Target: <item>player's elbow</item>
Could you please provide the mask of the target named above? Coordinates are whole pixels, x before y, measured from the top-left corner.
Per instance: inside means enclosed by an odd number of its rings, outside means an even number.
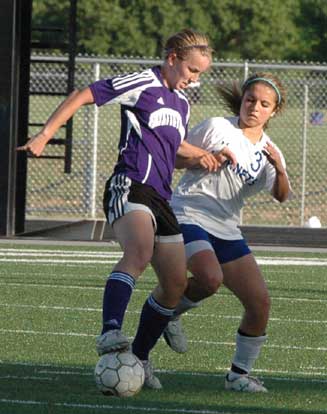
[[[286,201],[287,199],[287,197],[279,197],[275,199],[280,203],[282,203]]]
[[[184,164],[185,164],[184,160],[181,158],[177,156],[175,162],[175,168],[177,169],[181,169],[185,168]]]
[[[87,87],[83,89],[74,89],[70,94],[68,98],[69,102],[75,102],[81,106],[84,105],[94,103],[94,98],[91,89]]]
[[[289,192],[288,191],[286,192],[276,193],[273,195],[275,200],[279,202],[280,203],[282,203],[288,200],[289,196]]]

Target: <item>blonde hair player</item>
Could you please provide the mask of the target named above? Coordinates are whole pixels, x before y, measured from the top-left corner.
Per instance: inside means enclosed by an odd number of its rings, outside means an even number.
[[[118,159],[112,175],[107,181],[104,196],[104,209],[106,216],[123,251],[123,256],[114,267],[106,282],[103,299],[103,317],[102,330],[96,341],[96,348],[99,355],[128,348],[129,341],[122,331],[124,315],[137,280],[149,263],[153,266],[160,283],[147,299],[142,310],[138,330],[132,346],[134,352],[143,362],[145,370],[145,385],[151,388],[161,388],[161,383],[154,374],[149,359],[149,353],[162,333],[178,304],[187,284],[185,250],[179,225],[169,204],[171,196],[171,182],[177,153],[182,157],[195,156],[202,166],[212,170],[217,168],[217,160],[208,152],[183,141],[187,134],[190,108],[184,90],[191,84],[198,81],[202,73],[209,69],[212,59],[212,50],[205,35],[191,29],[185,29],[169,37],[164,48],[164,60],[162,64],[140,72],[129,73],[98,81],[81,90],[76,90],[62,103],[45,124],[42,130],[18,150],[28,151],[38,157],[42,153],[46,144],[56,132],[82,105],[94,103],[99,106],[117,103],[121,106],[121,128]]]
[[[246,392],[267,392],[262,382],[250,375],[251,370],[267,337],[266,332],[270,306],[269,294],[264,280],[256,261],[238,227],[241,209],[246,198],[254,195],[263,190],[269,191],[275,199],[281,202],[287,200],[290,192],[290,186],[282,153],[265,132],[270,119],[281,112],[285,103],[286,92],[278,78],[269,73],[257,73],[247,79],[241,89],[235,84],[231,87],[220,87],[219,91],[228,107],[236,115],[231,117],[219,117],[207,119],[191,130],[187,141],[211,152],[216,152],[227,146],[236,158],[236,166],[227,161],[220,170],[207,173],[201,169],[191,168],[197,165],[196,159],[180,160],[178,166],[189,168],[180,181],[173,195],[172,206],[182,229],[186,251],[188,269],[192,274],[182,299],[175,311],[174,318],[168,325],[164,332],[164,337],[171,348],[178,352],[187,352],[187,341],[182,328],[180,314],[199,305],[201,300],[214,294],[222,283],[239,299],[244,308],[244,314],[236,336],[236,350],[229,372],[226,376],[225,389]],[[219,154],[220,162],[225,160]]]

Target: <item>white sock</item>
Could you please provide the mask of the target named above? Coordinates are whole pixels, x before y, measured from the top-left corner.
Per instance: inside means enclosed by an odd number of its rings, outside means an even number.
[[[251,337],[243,335],[237,333],[236,338],[236,350],[232,362],[234,365],[250,374],[250,372],[254,364],[260,353],[260,351],[267,338],[267,335],[256,337]],[[232,380],[241,375],[230,370],[229,379]]]
[[[197,307],[201,304],[202,301],[196,302],[194,302],[189,299],[185,296],[183,296],[180,301],[180,302],[176,307],[174,313],[174,317],[177,317],[191,309]]]

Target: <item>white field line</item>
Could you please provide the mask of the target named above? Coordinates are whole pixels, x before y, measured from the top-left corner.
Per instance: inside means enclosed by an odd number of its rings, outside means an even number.
[[[104,251],[80,250],[68,250],[36,249],[18,249],[12,248],[4,249],[0,248],[0,256],[11,255],[15,256],[19,255],[28,256],[40,256],[44,255],[59,256],[82,257],[105,257],[109,258],[114,257],[122,257],[122,251],[118,250],[116,251],[102,250]],[[314,261],[323,261],[327,262],[327,258],[309,258],[296,256],[292,257],[282,256],[276,256],[270,257],[262,256],[258,256],[257,259],[261,259],[265,260],[276,259],[282,261],[288,261],[289,259],[293,259],[299,261],[305,261],[309,260]]]
[[[113,264],[117,263],[117,259],[115,260],[98,260],[100,259],[92,260],[78,260],[70,259],[72,260],[60,259],[54,259],[53,256],[46,259],[35,259],[13,258],[0,258],[0,262],[9,263],[20,263],[43,264],[72,264],[76,265],[85,264]],[[296,259],[290,259],[286,261],[282,261],[275,259],[266,259],[264,260],[260,259],[256,261],[260,265],[281,265],[288,266],[286,265],[301,266],[327,266],[327,261],[315,261],[313,260],[299,261]]]
[[[108,258],[115,257],[122,257],[122,251],[93,251],[87,250],[83,251],[79,250],[67,250],[69,251],[61,250],[54,250],[22,249],[0,249],[0,256],[20,256],[18,255],[27,256],[49,256],[47,255],[54,256],[58,256],[81,257],[104,257]]]
[[[72,285],[62,285],[46,284],[26,283],[22,283],[10,282],[6,283],[4,282],[0,282],[0,286],[9,287],[17,287],[22,288],[31,287],[35,289],[45,288],[57,289],[61,289],[68,290],[66,289],[89,291],[87,290],[103,291],[103,287],[84,286]],[[295,302],[307,302],[312,303],[327,304],[327,299],[304,298],[284,297],[278,297],[272,296],[272,301],[280,300],[281,301],[286,301],[290,303]],[[218,293],[214,295],[217,296],[234,300],[233,296],[229,294]],[[147,289],[140,289],[136,288],[132,291],[135,293],[144,293]]]
[[[101,274],[97,271],[94,271],[94,273],[82,274],[83,275],[60,272],[60,277],[64,278],[65,277],[69,278],[76,277],[84,278],[87,277],[93,277],[102,278]],[[272,276],[276,274],[280,274],[280,270],[276,270],[271,268],[265,270],[264,273],[267,277],[265,278],[266,282],[270,283],[281,284],[280,280],[269,279],[269,276]],[[34,277],[47,277],[51,276],[55,277],[58,275],[58,271],[51,272],[47,270],[46,272],[38,272],[34,271],[30,274]],[[318,281],[318,282],[306,280],[296,280],[297,285],[316,285],[319,287],[323,285],[327,285],[327,282]],[[10,276],[24,276],[24,279],[30,275],[26,273],[26,269],[15,271],[10,271]],[[298,269],[292,271],[287,269],[287,276],[292,275],[298,277],[299,273]],[[0,270],[0,276],[8,276],[8,271],[5,272]],[[143,281],[145,277],[149,279],[152,277],[145,274],[141,275]],[[107,274],[109,275],[110,271],[108,270]]]
[[[116,262],[111,260],[110,259],[118,259],[122,257],[122,252],[118,251],[105,253],[107,252],[87,251],[83,252],[79,251],[44,250],[26,249],[0,249],[0,262],[29,263],[45,263],[49,262],[54,263],[71,263],[76,264],[85,263],[90,264],[95,262],[101,264],[112,264]],[[262,256],[257,258],[258,264],[273,265],[291,265],[314,266],[327,266],[327,259],[321,258],[280,257],[264,257]],[[93,258],[96,260],[75,260],[74,257]],[[54,257],[72,257],[68,260],[64,259],[54,259]],[[36,257],[38,258],[28,259],[25,257]],[[109,260],[98,260],[98,259],[108,258]],[[44,256],[44,259],[39,258]]]
[[[60,332],[38,331],[34,330],[12,329],[0,329],[0,334],[6,334],[10,333],[28,335],[40,335],[70,337],[89,337],[94,338],[97,336],[93,334],[73,332]],[[290,350],[312,351],[327,352],[327,347],[313,347],[289,345],[282,345],[266,344],[265,348],[275,349]],[[235,347],[235,342],[216,341],[194,340],[189,340],[189,343],[206,345],[213,346],[220,346]],[[131,340],[134,338],[128,338]]]
[[[54,365],[50,363],[43,363],[21,362],[23,361],[16,362],[0,360],[0,364],[5,364],[11,366],[21,366],[23,367],[34,368],[37,374],[61,374],[63,373],[69,375],[93,375],[93,368],[70,366],[65,366],[62,370],[61,365]],[[276,370],[255,368],[250,372],[259,373],[297,375],[316,375],[326,375],[323,371],[327,371],[327,366],[321,366],[317,367],[311,366],[306,367],[302,366],[303,371]],[[170,370],[161,370],[156,369],[155,372],[169,373],[179,375],[201,376],[212,377],[221,376],[221,374],[215,373],[182,371]],[[217,366],[215,369],[224,373],[230,369],[230,366],[222,367]],[[323,382],[327,382],[326,378]]]
[[[264,374],[268,374],[267,380],[280,381],[303,382],[310,382],[327,383],[327,379],[318,377],[322,376],[325,377],[327,373],[318,371],[318,366],[315,371],[310,371],[303,367],[304,371],[275,370],[267,369],[254,369],[250,372],[265,376]],[[23,380],[31,379],[32,380],[37,380],[58,381],[58,375],[64,376],[93,377],[93,369],[84,370],[88,372],[82,372],[75,370],[67,371],[69,370],[43,369],[38,369],[38,366],[37,366],[30,364],[36,368],[36,375],[29,376],[9,375],[0,377],[0,379]],[[216,373],[181,371],[161,369],[156,369],[155,372],[159,374],[164,374],[177,376],[194,377],[217,378],[224,378],[230,367],[215,367]],[[271,374],[276,375],[288,375],[284,377],[278,377],[270,376]],[[10,365],[20,365],[19,363],[17,364],[7,364]],[[43,376],[46,375],[53,375],[51,376]]]
[[[99,278],[101,281],[104,277],[108,277],[108,274],[102,275],[98,272],[94,274],[78,274],[64,273],[60,272],[60,278],[76,278],[80,279],[87,278]],[[297,286],[317,286],[317,288],[321,288],[323,286],[327,286],[327,282],[302,280],[303,281],[296,281]],[[48,271],[44,272],[35,272],[33,271],[31,275],[34,277],[47,278],[52,277],[56,277],[58,274],[58,272],[54,272],[52,273]],[[15,272],[10,271],[10,276],[23,276],[25,280],[30,275],[26,273],[25,269],[21,271]],[[279,286],[283,286],[280,280],[270,280],[269,278],[265,278],[265,281],[270,284],[278,284]],[[143,281],[147,279],[152,280],[153,277],[142,274],[141,279]],[[266,274],[277,273],[281,273],[270,269],[263,272]],[[291,273],[297,276],[299,275],[298,271],[287,271],[287,277]],[[8,276],[8,272],[0,272],[0,276]],[[290,282],[287,279],[286,283]]]
[[[327,260],[323,259],[319,259],[311,258],[313,259],[291,258],[285,258],[280,259],[276,258],[264,258],[263,257],[256,259],[256,260],[259,265],[275,265],[292,266],[290,265],[297,266],[326,266],[327,268]]]
[[[135,406],[131,405],[122,406],[118,405],[100,404],[83,404],[59,402],[55,403],[54,401],[50,406],[69,408],[87,409],[92,410],[92,414],[96,410],[105,410],[107,411],[115,409],[116,410],[120,410],[120,412],[154,412],[168,414],[168,413],[187,414],[234,414],[232,412],[224,410],[197,410],[193,409],[171,408],[163,407],[165,408]],[[0,399],[0,403],[11,404],[28,405],[47,406],[50,404],[46,401],[20,400]],[[320,411],[321,414],[325,414],[326,412]]]
[[[98,280],[102,281],[104,277],[108,277],[110,273],[109,271],[103,273],[101,272],[83,274],[73,273],[75,274],[69,273],[64,273],[60,271],[56,268],[52,273],[49,269],[43,272],[34,272],[34,270],[31,272],[26,272],[26,269],[22,269],[21,271],[14,272],[10,271],[10,276],[20,276],[24,278],[24,280],[28,279],[31,275],[34,278],[50,278],[48,277],[58,278],[58,273],[60,273],[60,278],[77,279],[83,280],[85,278],[98,278]],[[8,272],[0,272],[0,278],[4,276],[8,277]],[[142,281],[147,277],[144,275],[142,275]],[[321,285],[319,282],[319,286]]]
[[[302,286],[317,286],[315,287],[320,288],[323,286],[327,286],[327,282],[315,281],[296,281],[296,285],[297,287]],[[280,280],[272,280],[265,278],[265,281],[270,284],[276,284],[280,286],[280,287],[284,287],[286,286],[282,284]],[[289,284],[289,280],[287,280],[286,283]],[[290,283],[294,284],[294,280]],[[289,275],[287,272],[287,276]],[[297,274],[298,276],[298,271]],[[1,277],[1,272],[0,275]]]
[[[91,290],[103,291],[103,287],[84,286],[72,285],[60,285],[44,284],[22,283],[10,282],[8,283],[0,282],[0,286],[10,287],[18,287],[22,288],[23,287],[44,288],[49,289],[47,288],[60,289],[64,289],[64,290],[69,289],[86,290],[84,291]],[[134,289],[134,292],[140,291],[142,290],[136,289]]]
[[[38,305],[18,304],[14,304],[0,303],[0,307],[17,308],[35,309],[46,310],[54,310],[78,312],[102,312],[101,308],[79,307],[54,306],[44,305]],[[141,312],[128,312],[131,313],[139,314]]]
[[[53,259],[53,257],[49,257],[49,259],[21,259],[11,258],[13,259],[7,258],[0,258],[0,262],[19,263],[43,264],[45,263],[48,264],[82,264],[113,264],[117,263],[117,260],[73,260],[57,259]]]
[[[55,365],[48,363],[17,362],[9,362],[0,360],[0,363],[12,366],[20,366],[34,368],[37,374],[50,374],[81,375],[86,376],[93,375],[93,368],[82,367],[78,368],[75,366],[66,366],[62,370],[60,365]],[[327,375],[322,371],[327,371],[327,366],[321,366],[317,367],[311,366],[306,367],[302,366],[303,371],[278,370],[253,368],[251,372],[262,374],[266,373],[266,374],[301,375]],[[157,369],[154,371],[159,372],[177,375],[192,376],[200,376],[211,377],[222,376],[223,374],[216,373],[183,371]],[[225,373],[230,369],[230,366],[223,367],[219,366],[214,369],[223,373]],[[326,378],[323,382],[327,382]]]
[[[272,379],[276,381],[313,382],[327,383],[327,379],[316,378],[312,378],[312,376],[318,377],[322,376],[326,377],[326,373],[327,367],[322,366],[316,367],[308,366],[310,367],[302,367],[302,371],[279,370],[254,368],[251,372],[258,374],[288,375],[284,377],[267,377],[267,379]],[[56,365],[45,363],[35,364],[37,363],[23,362],[14,362],[0,361],[0,363],[15,367],[20,366],[32,368],[34,369],[37,375],[51,375],[84,376],[93,376],[93,368],[77,368],[74,366],[67,366],[63,369]],[[195,372],[175,370],[156,369],[155,372],[166,374],[195,377],[204,377],[209,378],[224,377],[226,372],[231,368],[229,366],[223,367],[219,366],[214,369],[218,372],[207,373],[209,372]],[[295,375],[303,376],[303,378],[294,378]]]
[[[24,380],[49,381],[53,381],[54,379],[53,377],[37,376],[24,376],[10,375],[6,375],[4,376],[0,376],[0,380],[6,379],[13,380]]]
[[[56,306],[44,305],[15,304],[5,303],[0,303],[0,307],[10,308],[47,310],[51,311],[55,310],[73,312],[91,312],[102,313],[102,308],[80,307]],[[268,319],[271,322],[289,323],[312,324],[327,324],[327,320],[296,319],[284,318],[276,318],[272,317]],[[206,319],[210,318],[215,319],[240,320],[241,316],[239,315],[225,315],[207,314],[189,313],[185,313],[183,317],[200,318]],[[140,311],[131,311],[127,310],[126,313],[138,315],[140,314]]]
[[[96,280],[102,281],[109,276],[110,272],[104,273],[97,272],[96,274],[76,274],[64,273],[60,272],[60,278],[77,279],[81,281],[85,278],[93,278]],[[305,280],[299,281],[297,279],[296,284],[297,287],[302,286],[311,286],[316,287],[319,289],[324,286],[327,286],[327,282],[315,281],[309,281]],[[46,272],[32,272],[31,275],[34,279],[35,278],[39,277],[40,279],[45,278],[49,279],[49,277],[57,278],[58,274],[58,271],[52,273],[47,270]],[[289,279],[283,283],[279,280],[272,280],[268,278],[265,278],[266,283],[270,285],[278,285],[280,288],[285,287],[285,282],[288,288]],[[26,270],[25,269],[19,272],[10,272],[10,276],[21,276],[25,280],[29,278],[30,274],[26,274]],[[141,281],[156,280],[151,276],[142,274]],[[2,276],[8,277],[8,272],[0,272],[0,280]],[[298,272],[294,272],[294,276],[296,274],[298,277]],[[289,272],[287,272],[287,276],[289,276]]]
[[[326,373],[317,371],[313,372],[309,371],[291,371],[279,370],[257,369],[253,369],[250,373],[261,374],[269,374],[296,375],[303,376],[303,378],[287,377],[272,377],[270,376],[266,379],[277,381],[282,381],[305,382],[307,381],[312,382],[327,383],[327,379],[313,378],[307,378],[308,375],[310,377],[315,376],[317,377],[322,376],[326,377]],[[190,372],[186,372],[171,370],[166,370],[156,369],[155,372],[161,374],[166,374],[171,375],[195,377],[216,378],[225,378],[226,372],[229,372],[230,367],[215,367],[215,370],[222,373],[212,373]],[[71,371],[59,371],[45,370],[41,370],[37,372],[39,374],[71,376],[85,376],[89,377],[93,376],[93,372],[86,373],[82,373]],[[40,377],[34,377],[37,378],[43,378],[42,376]],[[17,377],[18,380],[21,377]]]

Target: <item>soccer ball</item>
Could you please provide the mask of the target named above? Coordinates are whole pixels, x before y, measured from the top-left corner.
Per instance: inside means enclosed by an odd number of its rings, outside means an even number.
[[[98,388],[104,395],[123,397],[129,397],[134,395],[139,392],[143,385],[145,376],[143,365],[139,358],[130,351],[119,351],[105,354],[100,358],[95,368],[95,380]]]

